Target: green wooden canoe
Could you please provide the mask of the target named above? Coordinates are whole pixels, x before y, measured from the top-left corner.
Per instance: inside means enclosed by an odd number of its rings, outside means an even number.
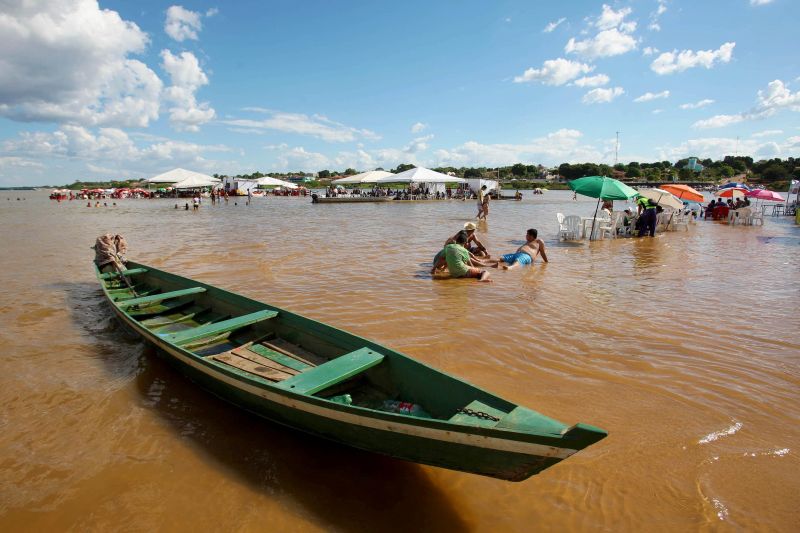
[[[191,379],[222,398],[276,422],[344,444],[406,460],[519,482],[607,436],[604,430],[580,423],[568,426],[432,368],[394,350],[317,321],[205,284],[132,262],[124,273],[134,292],[119,274],[96,274],[115,314],[128,326],[165,353],[169,360]]]

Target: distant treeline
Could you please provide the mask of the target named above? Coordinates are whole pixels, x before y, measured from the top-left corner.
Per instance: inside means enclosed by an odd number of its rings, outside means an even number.
[[[750,156],[726,156],[723,160],[700,159],[696,160],[703,168],[698,171],[688,167],[689,159],[682,159],[673,164],[668,161],[649,163],[630,162],[626,164],[622,163],[612,166],[604,164],[586,163],[574,164],[564,163],[556,167],[546,167],[542,165],[527,165],[520,163],[502,167],[440,167],[432,169],[444,173],[452,173],[459,177],[497,179],[512,187],[523,188],[533,180],[557,177],[570,180],[585,176],[598,175],[614,176],[628,180],[657,182],[672,181],[674,177],[679,181],[701,181],[716,182],[746,173],[748,182],[762,183],[776,189],[785,188],[790,179],[800,179],[800,159],[791,157],[784,160],[779,158],[755,161]],[[297,172],[258,172],[236,175],[239,179],[256,179],[269,176],[284,180],[298,176],[316,178],[305,185],[313,187],[327,184],[329,180],[337,177],[358,174],[356,169],[348,168],[341,171],[325,169],[317,173]],[[116,188],[142,186],[142,180],[78,182],[57,187],[78,190],[84,188]],[[414,168],[412,164],[405,163],[387,171],[398,173]],[[213,176],[221,179],[221,173]]]

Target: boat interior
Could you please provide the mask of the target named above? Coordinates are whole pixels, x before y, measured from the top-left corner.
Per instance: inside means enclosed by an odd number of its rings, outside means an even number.
[[[534,431],[540,434],[561,435],[566,428],[563,424],[526,408],[513,404],[386,348],[332,327],[217,288],[146,267],[130,265],[124,273],[112,272],[99,275],[112,301],[143,327],[164,340],[238,378],[352,406],[449,421],[464,425]],[[386,400],[416,405],[422,408],[410,413],[389,409],[385,404]]]

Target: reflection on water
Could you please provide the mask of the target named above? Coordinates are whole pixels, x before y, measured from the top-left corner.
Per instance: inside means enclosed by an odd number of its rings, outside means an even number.
[[[253,530],[271,524],[279,530],[484,530],[529,531],[533,522],[543,529],[693,529],[724,524],[740,529],[791,530],[798,522],[798,352],[798,229],[787,220],[767,218],[766,226],[741,228],[708,222],[654,238],[559,244],[555,212],[589,216],[595,207],[592,199],[572,200],[569,192],[551,192],[519,202],[496,202],[477,235],[493,254],[512,252],[522,242],[526,228],[538,228],[552,262],[507,272],[493,271],[494,284],[429,279],[430,260],[444,240],[475,214],[472,202],[340,205],[312,205],[307,198],[256,198],[251,205],[205,205],[197,212],[175,210],[170,200],[119,201],[116,208],[88,208],[78,202],[51,203],[43,193],[30,193],[25,204],[0,200],[2,299],[0,303],[2,358],[0,397],[0,529],[9,530],[216,528]],[[391,460],[321,441],[253,417],[196,388],[110,318],[90,268],[94,236],[107,231],[125,233],[134,259],[281,306],[376,340],[565,422],[585,421],[609,429],[610,438],[522,484],[515,484]]]

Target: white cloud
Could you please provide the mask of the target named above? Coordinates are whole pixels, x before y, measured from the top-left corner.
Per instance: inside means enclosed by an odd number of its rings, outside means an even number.
[[[428,124],[420,122],[416,122],[418,123],[413,124],[411,128],[411,133],[419,133],[427,129],[428,125]]]
[[[667,52],[660,54],[651,64],[651,70],[660,75],[672,74],[677,72],[681,72],[690,68],[701,67],[708,69],[712,68],[716,63],[727,63],[731,60],[735,42],[727,42],[722,45],[716,50],[702,50],[697,52],[690,50]]]
[[[604,57],[609,57],[623,54],[636,48],[637,42],[635,38],[614,28],[599,32],[594,38],[581,41],[577,41],[573,38],[570,39],[565,47],[565,52],[577,54],[587,59],[591,60]]]
[[[219,13],[219,9],[215,7],[213,8],[211,8],[206,11],[205,16],[208,18],[212,17],[218,14]]]
[[[604,74],[596,74],[598,75],[587,77],[583,77],[576,80],[574,82],[575,85],[581,87],[595,87],[602,86],[608,84],[610,80],[608,76]]]
[[[755,6],[760,6],[769,4],[773,2],[773,0],[750,0],[750,5]]]
[[[428,146],[428,142],[434,138],[434,135],[430,134],[429,135],[413,139],[403,150],[406,154],[407,153],[411,154],[421,152],[427,150]]]
[[[161,51],[163,69],[170,75],[172,85],[165,90],[165,99],[173,106],[169,108],[170,116],[170,121],[176,129],[190,131],[199,131],[199,126],[213,119],[216,114],[214,109],[206,102],[198,104],[194,93],[202,86],[208,84],[208,78],[201,68],[197,59],[191,52],[183,52],[178,55],[174,55],[167,49]]]
[[[38,158],[63,158],[83,160],[97,167],[116,166],[120,161],[133,162],[140,168],[168,163],[174,166],[191,166],[195,168],[205,168],[208,162],[202,155],[209,152],[231,152],[230,148],[223,145],[203,145],[159,138],[143,146],[138,146],[125,131],[115,128],[100,128],[96,132],[80,126],[65,125],[54,132],[23,132],[15,139],[5,141],[2,147],[4,152],[17,155]]]
[[[470,141],[451,149],[440,149],[435,152],[434,159],[430,161],[430,166],[488,166],[507,165],[522,162],[552,164],[567,162],[601,161],[609,158],[609,153],[593,146],[581,143],[582,132],[571,129],[562,129],[524,144],[486,144]]]
[[[566,18],[562,17],[556,21],[548,23],[543,30],[544,33],[550,33],[556,29],[561,24],[566,21]]]
[[[766,90],[759,90],[757,94],[756,105],[753,109],[733,115],[717,115],[707,119],[697,121],[693,124],[693,128],[702,129],[718,128],[750,120],[756,120],[766,118],[774,115],[780,111],[786,109],[796,112],[800,111],[800,91],[792,93],[790,89],[780,80],[773,80],[768,85]]]
[[[615,88],[601,89],[594,89],[588,92],[583,96],[582,101],[585,104],[609,103],[619,96],[625,93],[624,89],[621,87],[613,87]]]
[[[704,107],[711,104],[715,102],[713,99],[704,99],[694,103],[688,103],[679,105],[681,109],[695,109]]]
[[[0,49],[2,53],[2,67],[0,71],[0,114],[12,120],[70,122],[87,125],[103,125],[144,127],[157,118],[162,84],[157,75],[140,61],[128,58],[132,54],[143,53],[149,38],[136,24],[122,20],[118,13],[105,9],[101,10],[95,1],[82,0],[71,2],[4,2],[0,19]]]
[[[7,167],[34,168],[44,168],[44,165],[42,163],[15,156],[0,156],[0,170]]]
[[[779,135],[784,133],[783,130],[765,130],[763,131],[751,134],[752,139],[753,138],[763,138],[763,137]]]
[[[710,118],[697,121],[692,125],[693,128],[700,129],[710,129],[723,127],[742,122],[745,120],[744,116],[740,114],[736,115],[732,115],[720,114],[722,115],[717,115]]]
[[[715,137],[715,138],[689,139],[676,146],[657,147],[659,154],[658,159],[675,161],[686,157],[697,156],[719,160],[728,155],[732,155],[736,153],[740,155],[749,155],[757,159],[766,159],[774,157],[779,157],[783,154],[792,155],[800,146],[800,137],[791,137],[782,142],[762,142],[752,139],[744,139]]]
[[[659,0],[657,8],[655,12],[651,13],[650,18],[650,23],[648,28],[653,31],[660,31],[661,27],[659,21],[660,17],[667,11],[666,0]]]
[[[636,48],[637,40],[631,35],[636,29],[636,23],[623,20],[632,12],[631,8],[624,8],[616,11],[605,3],[602,7],[602,14],[591,24],[599,31],[594,37],[582,40],[570,38],[565,47],[565,53],[574,53],[586,59],[591,60],[603,57],[609,57],[623,54]]]
[[[201,14],[186,9],[181,6],[174,5],[167,8],[164,30],[172,39],[181,42],[187,39],[194,40],[198,40],[198,32],[202,29]]]
[[[516,76],[513,81],[517,83],[530,82],[537,81],[547,85],[552,85],[556,86],[563,85],[581,75],[592,71],[595,67],[586,64],[569,60],[562,58],[545,61],[541,69],[536,69],[530,68],[525,71],[522,76]]]
[[[608,5],[604,4],[602,7],[602,12],[594,24],[599,30],[605,30],[615,28],[623,23],[625,17],[631,14],[632,10],[631,8],[625,8],[615,11]]]
[[[653,47],[647,47],[643,48],[643,55],[646,56],[654,55],[654,54],[658,53],[658,49]]]
[[[654,109],[651,113],[655,115],[663,113],[664,110],[662,109]]]
[[[316,152],[309,152],[303,147],[290,147],[286,144],[267,146],[267,149],[276,152],[276,167],[280,170],[290,170],[303,171],[320,170],[330,166],[330,160],[324,154]]]
[[[658,93],[647,92],[639,97],[638,97],[632,101],[639,103],[644,102],[651,101],[657,99],[662,99],[667,98],[671,95],[669,90],[665,90]]]
[[[309,116],[304,114],[275,111],[262,109],[261,112],[269,114],[269,118],[261,120],[241,119],[222,120],[224,124],[238,128],[245,128],[261,130],[275,130],[284,132],[310,136],[319,138],[329,142],[351,142],[359,138],[363,138],[375,140],[381,137],[368,129],[358,129],[335,122],[321,115],[315,115]]]

